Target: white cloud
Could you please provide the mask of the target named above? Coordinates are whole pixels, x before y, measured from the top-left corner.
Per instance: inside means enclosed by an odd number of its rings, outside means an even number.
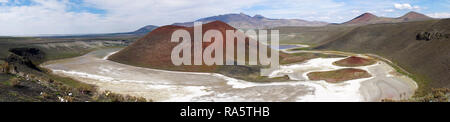
[[[0,8],[0,35],[17,35],[40,34],[53,34],[78,33],[83,32],[88,29],[92,29],[94,32],[105,31],[101,28],[107,25],[101,22],[101,16],[96,14],[89,13],[85,13],[68,12],[67,10],[69,6],[68,5],[67,1],[47,0],[33,0],[37,5],[29,6],[4,6]],[[100,29],[95,29],[96,26]]]
[[[434,18],[450,18],[450,13],[433,13],[432,14],[428,14],[426,15]]]
[[[374,10],[370,10],[372,11],[366,11],[369,13],[373,13],[374,14],[378,12]]]
[[[403,10],[416,10],[420,9],[420,6],[412,6],[412,5],[407,3],[401,4],[395,3],[394,6],[396,9]]]
[[[384,10],[384,12],[394,12],[396,10],[392,9],[388,9]]]
[[[351,13],[357,13],[358,14],[362,12],[359,10],[352,10]]]
[[[83,6],[94,7],[105,11],[105,14],[98,14],[86,12],[75,12],[69,11],[73,4],[68,0],[30,0],[36,3],[30,6],[4,6],[0,7],[0,35],[21,35],[54,34],[103,33],[132,31],[146,25],[166,25],[178,22],[192,21],[200,18],[222,14],[234,13],[261,14],[268,17],[275,18],[303,18],[309,16],[319,16],[314,19],[328,20],[341,12],[344,4],[330,0],[282,0],[275,2],[271,0],[106,0],[85,0]],[[247,10],[250,8],[256,6],[260,6],[265,9]]]
[[[240,9],[255,3],[258,0],[249,0],[234,2],[219,0],[212,0],[206,1],[200,0],[196,1],[178,0],[165,1],[160,0],[90,0],[85,1],[85,6],[94,6],[99,9],[105,10],[107,14],[98,14],[86,12],[73,12],[69,10],[72,4],[67,0],[32,0],[35,4],[28,6],[4,6],[0,7],[0,35],[28,35],[51,34],[69,34],[92,33],[99,33],[120,32],[133,31],[148,24],[159,25],[164,25],[171,24],[175,22],[179,22],[192,21],[199,18],[213,15],[229,13],[237,13],[242,10]]]
[[[354,2],[331,0],[279,0],[275,2],[272,0],[84,0],[82,5],[76,4],[68,0],[30,0],[37,4],[18,6],[0,6],[0,35],[20,35],[53,34],[103,33],[132,31],[149,24],[162,26],[178,22],[182,22],[193,21],[200,18],[216,15],[241,12],[252,15],[259,14],[271,18],[283,18],[315,20],[339,23],[347,21],[364,12],[369,12],[376,13],[381,15],[397,9],[394,8],[409,9],[418,9],[422,7],[406,4],[395,4],[395,2],[388,0],[381,2],[373,2],[376,0],[370,0]],[[98,14],[85,11],[70,11],[80,6],[96,8],[105,11],[105,13]],[[9,0],[10,5],[16,5],[22,0]],[[7,0],[0,0],[2,2]]]
[[[0,4],[3,3],[7,3],[9,1],[7,0],[0,0]]]

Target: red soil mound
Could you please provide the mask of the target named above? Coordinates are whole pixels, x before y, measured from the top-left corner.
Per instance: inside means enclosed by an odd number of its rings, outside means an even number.
[[[370,65],[374,64],[376,62],[373,60],[367,59],[359,57],[353,56],[350,57],[333,63],[335,64],[333,65],[341,66],[350,67],[354,67]]]
[[[218,67],[216,66],[208,66],[204,65],[198,66],[177,66],[173,65],[171,58],[171,53],[173,48],[179,44],[179,43],[170,42],[171,38],[173,32],[179,29],[183,29],[187,31],[191,34],[191,38],[192,50],[194,49],[194,27],[186,27],[170,25],[158,28],[154,30],[144,37],[140,39],[131,45],[117,53],[111,56],[109,59],[120,63],[128,64],[138,66],[151,68],[172,70],[183,71],[206,72],[215,72]],[[225,23],[218,21],[209,23],[202,25],[203,34],[207,31],[212,29],[220,31],[223,34],[224,60],[227,55],[225,49],[226,38],[225,37],[226,30],[236,30],[236,29]],[[210,43],[202,43],[203,50],[204,49],[214,42],[214,38]],[[245,40],[246,46],[246,54],[248,57],[248,45],[249,41],[255,41],[247,39]],[[192,64],[194,58],[192,52]],[[235,40],[234,44],[237,45],[237,40]],[[236,58],[236,50],[234,55]]]
[[[322,72],[314,72],[307,74],[310,80],[324,80],[331,83],[336,83],[351,80],[363,78],[368,78],[372,76],[367,72],[367,71],[359,69],[347,68],[348,69],[343,69],[339,70]]]

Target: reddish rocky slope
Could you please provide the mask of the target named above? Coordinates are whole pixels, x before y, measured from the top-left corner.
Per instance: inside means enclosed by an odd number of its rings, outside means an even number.
[[[151,32],[147,35],[134,43],[128,47],[113,55],[109,59],[117,62],[136,66],[152,68],[159,69],[180,71],[203,72],[219,72],[224,74],[228,74],[239,73],[238,75],[258,75],[260,66],[219,66],[215,65],[211,66],[204,65],[196,66],[191,65],[189,66],[184,65],[180,66],[176,66],[172,63],[171,56],[172,49],[180,43],[170,42],[171,38],[173,32],[179,29],[183,29],[188,31],[191,35],[192,46],[191,49],[194,49],[193,45],[194,35],[194,27],[186,27],[170,25],[158,28]],[[214,29],[220,31],[224,36],[223,41],[224,39],[224,58],[230,55],[225,52],[226,47],[225,46],[226,41],[225,36],[226,30],[237,30],[224,22],[216,21],[210,23],[204,24],[202,28],[203,30],[203,34],[208,30]],[[248,49],[248,45],[249,41],[255,41],[247,39],[245,40],[246,46],[246,54],[248,59],[249,52]],[[211,39],[211,43],[202,43],[203,50],[215,41]],[[282,58],[286,56],[286,54],[281,54]],[[234,43],[236,45],[237,41],[236,39]],[[194,59],[193,54],[192,55],[192,59]],[[234,56],[236,57],[236,52]]]

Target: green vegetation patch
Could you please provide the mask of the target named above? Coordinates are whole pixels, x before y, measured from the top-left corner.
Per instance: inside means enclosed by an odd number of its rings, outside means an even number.
[[[11,83],[9,82],[12,77],[13,79],[13,76],[9,74],[4,73],[0,73],[0,83],[4,85],[8,85]]]
[[[417,97],[417,96],[413,98],[405,100],[399,100],[385,99],[381,101],[386,102],[450,102],[450,89],[448,88],[432,88],[430,92],[425,95],[424,95],[421,97]]]
[[[280,62],[280,64],[289,64],[303,62],[311,59],[318,58],[334,58],[343,57],[345,56],[331,54],[315,53],[292,53],[294,54],[290,54],[287,56],[281,57]]]
[[[313,48],[311,47],[300,47],[302,48],[298,48],[288,49],[288,51],[297,51],[310,50]]]
[[[52,80],[49,82],[58,82],[62,84],[71,88],[80,89],[78,90],[85,91],[95,91],[95,87],[92,85],[86,84],[78,81],[71,78],[58,76],[59,75],[54,75],[50,73],[48,73],[48,77]]]

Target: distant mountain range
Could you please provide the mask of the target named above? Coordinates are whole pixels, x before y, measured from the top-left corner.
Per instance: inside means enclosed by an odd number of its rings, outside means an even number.
[[[171,24],[174,25],[188,27],[192,27],[194,24],[194,22],[201,22],[204,24],[216,21],[220,21],[239,29],[262,29],[279,27],[290,26],[304,26],[313,27],[329,25],[330,23],[318,21],[308,21],[300,19],[275,19],[267,18],[261,15],[250,16],[242,13],[238,14],[227,14],[209,17],[204,18],[191,22],[177,23]],[[423,14],[415,12],[410,12],[402,16],[397,18],[379,17],[373,14],[369,13],[365,13],[347,22],[341,23],[343,25],[364,25],[368,24],[389,23],[397,23],[404,22],[419,21],[430,20],[434,19]],[[158,27],[159,26],[149,25],[132,32],[117,33],[95,34],[78,35],[50,36],[45,37],[59,37],[68,38],[91,37],[140,37],[145,35]]]
[[[143,27],[135,31],[131,32],[113,33],[95,34],[86,34],[68,35],[59,35],[49,36],[45,36],[43,37],[58,38],[100,38],[98,37],[103,38],[120,37],[138,37],[143,36],[155,29],[159,27],[157,26],[152,25],[148,25]]]
[[[149,25],[145,26],[133,32],[129,32],[128,34],[143,34],[144,35],[148,33],[157,28],[159,27],[157,26],[152,25]],[[125,34],[127,34],[126,32]]]
[[[178,23],[174,23],[173,25],[183,26],[188,27],[192,27],[195,21],[196,22],[200,22],[207,23],[215,21],[221,21],[226,23],[236,28],[243,29],[260,29],[277,27],[284,26],[323,26],[328,24],[327,22],[313,21],[309,21],[298,19],[273,19],[267,18],[261,15],[250,16],[242,13],[238,14],[228,14],[209,17],[203,18],[192,22]]]
[[[423,14],[415,12],[410,12],[402,16],[397,18],[379,17],[373,14],[369,13],[365,13],[347,22],[346,22],[342,24],[369,24],[386,23],[395,23],[404,22],[419,21],[430,20],[434,19]]]

